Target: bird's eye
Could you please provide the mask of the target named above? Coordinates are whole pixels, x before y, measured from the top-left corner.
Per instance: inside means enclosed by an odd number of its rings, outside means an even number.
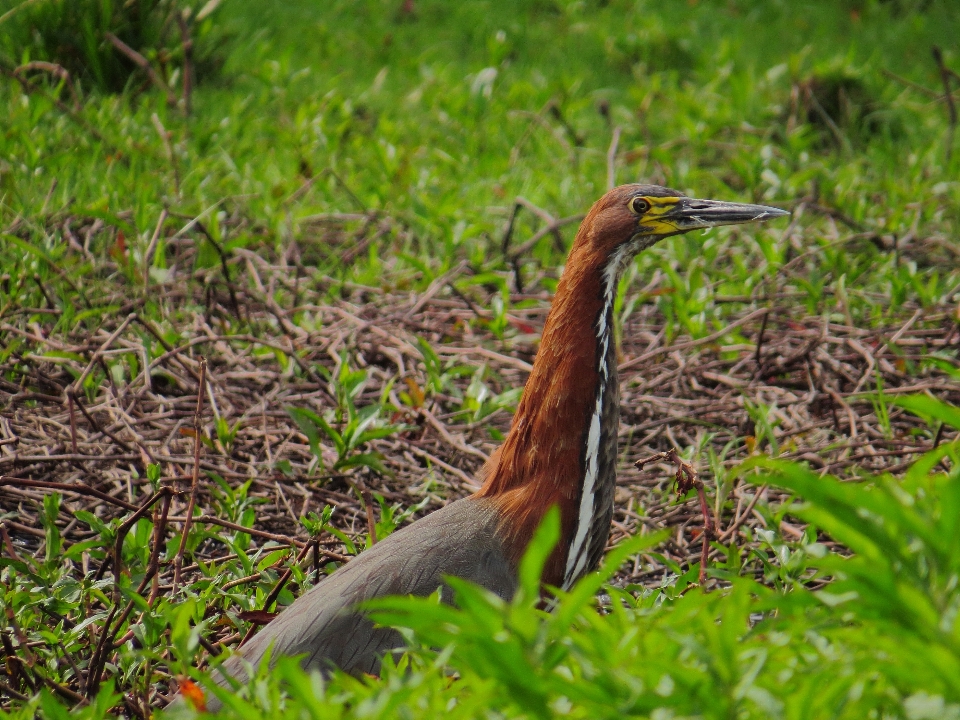
[[[641,197],[635,197],[630,200],[628,205],[631,211],[637,215],[641,215],[647,212],[651,207],[649,202],[645,199]]]

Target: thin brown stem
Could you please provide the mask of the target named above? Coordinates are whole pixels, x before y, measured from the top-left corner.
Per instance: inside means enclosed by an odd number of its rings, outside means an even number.
[[[182,91],[183,111],[185,116],[190,117],[192,108],[193,64],[193,41],[190,34],[188,25],[185,19],[182,11],[176,11],[175,13],[181,36],[182,47],[184,55],[183,68],[183,86]]]
[[[192,520],[193,512],[195,507],[199,481],[201,434],[202,430],[201,423],[205,392],[207,361],[201,356],[200,363],[196,410],[194,417],[194,461],[190,494],[186,511],[183,530],[179,547],[174,562],[173,596],[176,595],[181,582],[181,570]]]
[[[63,483],[28,479],[9,476],[0,476],[0,487],[8,485],[16,487],[30,487],[74,493],[95,497],[103,501],[129,511],[138,511],[138,506],[115,497],[82,483]],[[88,459],[95,459],[93,455]]]
[[[103,35],[120,53],[124,55],[145,72],[152,83],[163,92],[166,97],[168,105],[175,106],[177,101],[176,96],[170,88],[163,80],[150,64],[148,60],[141,54],[129,46],[112,33],[108,32]]]
[[[951,79],[954,74],[946,65],[944,61],[941,49],[937,46],[933,46],[932,51],[935,63],[937,64],[944,90],[944,95],[948,110],[948,116],[949,124],[947,132],[946,149],[946,162],[949,163],[952,156],[952,151],[953,139],[958,120],[958,115],[956,106],[951,91]]]
[[[675,481],[678,496],[683,497],[692,489],[696,489],[703,518],[701,561],[699,572],[699,583],[701,587],[705,585],[710,540],[715,534],[714,526],[706,498],[703,485],[694,466],[681,458],[674,447],[670,450],[637,460],[635,466],[642,470],[644,466],[652,462],[670,462],[676,466]]]
[[[376,523],[374,515],[373,506],[374,501],[370,491],[362,480],[358,480],[356,484],[364,503],[370,541],[371,546],[377,543]]]
[[[616,186],[616,160],[618,147],[622,130],[621,126],[617,126],[613,128],[611,140],[607,154],[607,189],[610,190]]]
[[[74,454],[79,454],[77,442],[76,417],[75,412],[75,405],[74,398],[72,393],[68,393],[68,405],[70,424],[71,444],[72,450]]]
[[[286,569],[264,601],[263,610],[269,612],[292,573],[292,565],[296,565],[303,561],[312,546],[310,544],[306,544],[297,556],[293,564]],[[257,625],[256,623],[250,627],[238,646],[243,646],[256,633]]]

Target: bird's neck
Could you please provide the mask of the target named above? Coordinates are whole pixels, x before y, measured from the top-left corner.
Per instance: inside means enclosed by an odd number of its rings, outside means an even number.
[[[569,258],[544,327],[540,346],[507,438],[488,463],[486,480],[477,495],[495,500],[502,511],[504,532],[511,550],[521,555],[544,513],[555,503],[561,508],[561,541],[545,569],[544,582],[567,587],[597,564],[608,539],[613,505],[619,412],[619,394],[613,312],[619,278],[626,261],[633,256],[633,249],[625,246],[614,256],[597,257],[585,244],[577,243]]]

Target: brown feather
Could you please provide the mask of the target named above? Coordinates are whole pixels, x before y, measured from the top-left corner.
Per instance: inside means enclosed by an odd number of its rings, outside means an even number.
[[[544,581],[558,586],[561,582],[567,552],[576,526],[579,498],[584,475],[584,451],[590,419],[596,403],[599,380],[599,362],[596,326],[603,304],[603,270],[614,250],[636,232],[636,218],[627,210],[627,199],[636,191],[634,186],[623,186],[608,193],[595,204],[582,223],[558,286],[543,332],[537,356],[507,438],[488,463],[484,484],[475,496],[493,498],[501,512],[504,543],[517,563],[548,507],[558,504],[561,514],[561,541],[545,568]]]

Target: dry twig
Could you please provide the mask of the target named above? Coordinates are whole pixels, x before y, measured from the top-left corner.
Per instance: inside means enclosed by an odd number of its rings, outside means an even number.
[[[700,480],[697,472],[693,465],[685,461],[680,457],[675,448],[638,460],[634,463],[637,468],[641,470],[649,463],[667,461],[676,464],[675,483],[678,497],[683,497],[692,489],[696,489],[703,519],[702,544],[699,573],[699,583],[702,587],[706,581],[706,568],[708,561],[709,543],[715,532],[713,523],[706,499],[703,484]]]

